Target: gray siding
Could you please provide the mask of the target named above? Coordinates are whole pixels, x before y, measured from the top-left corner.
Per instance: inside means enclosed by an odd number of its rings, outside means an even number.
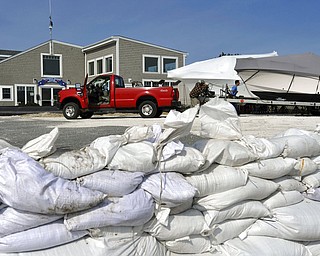
[[[115,58],[116,54],[116,46],[115,42],[113,42],[109,44],[102,47],[96,48],[94,50],[88,51],[86,52],[87,56],[87,61],[88,61],[99,58],[109,55],[113,55],[115,60]],[[114,59],[113,61],[114,63],[112,64],[115,64],[115,61]]]
[[[21,53],[0,63],[0,85],[6,85],[4,86],[12,85],[12,101],[0,101],[0,106],[10,106],[14,105],[15,99],[15,84],[33,85],[33,78],[40,80],[45,77],[41,77],[41,53],[50,54],[49,41],[39,46]],[[82,48],[53,41],[53,53],[62,55],[62,77],[58,77],[66,82],[70,80],[72,85],[78,82],[82,83],[84,79],[84,55],[82,52]],[[34,93],[38,93],[38,87]]]
[[[119,44],[119,50],[120,54],[119,59],[119,64],[120,68],[119,71],[120,75],[124,77],[126,84],[129,78],[136,81],[141,81],[144,79],[149,79],[158,80],[167,78],[167,74],[163,74],[162,72],[154,74],[143,73],[143,55],[155,55],[160,56],[160,61],[162,56],[171,57],[178,57],[178,67],[181,67],[183,64],[183,54],[168,50],[160,48],[155,47],[151,45],[143,44],[124,39],[120,39]],[[160,69],[162,64],[160,63]]]
[[[41,46],[31,50],[0,63],[0,85],[27,84],[33,84],[33,78],[40,80],[41,78],[41,53],[49,53],[49,43],[48,43]],[[63,75],[62,80],[66,81],[69,79],[73,83],[83,80],[84,74],[84,56],[82,52],[81,48],[74,47],[57,43],[54,43],[54,54],[62,54],[62,67]]]

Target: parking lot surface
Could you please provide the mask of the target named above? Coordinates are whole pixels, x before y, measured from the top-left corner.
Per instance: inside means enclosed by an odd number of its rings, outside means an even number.
[[[55,144],[57,148],[78,149],[89,144],[96,138],[113,134],[123,134],[127,128],[136,125],[146,125],[159,124],[163,126],[165,115],[159,118],[144,119],[137,114],[122,114],[96,115],[89,119],[66,120],[61,113],[37,113],[37,114],[6,116],[0,116],[0,139],[3,139],[15,146],[21,147],[30,140],[49,132],[55,127],[59,127],[59,137]],[[239,116],[243,135],[251,135],[264,138],[269,138],[289,128],[297,128],[312,131],[320,124],[320,117],[308,116],[271,116],[249,115]],[[201,126],[199,118],[196,118],[193,125],[190,135],[181,139],[182,143],[190,145],[200,138],[200,134]]]

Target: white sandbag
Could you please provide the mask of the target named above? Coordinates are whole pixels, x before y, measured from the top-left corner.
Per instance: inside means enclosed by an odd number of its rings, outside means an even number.
[[[34,159],[38,160],[39,159],[43,157],[47,156],[51,154],[56,150],[55,143],[59,135],[59,131],[57,127],[55,127],[50,133],[42,135],[26,143],[21,149],[24,152]]]
[[[200,235],[191,235],[180,239],[169,241],[164,242],[165,245],[168,250],[175,253],[181,253],[192,254],[203,253],[213,251],[215,247],[213,246],[209,237],[205,237]]]
[[[187,181],[194,186],[197,190],[195,197],[201,197],[216,193],[222,192],[242,186],[246,184],[248,179],[248,173],[242,170],[238,170],[233,167],[222,165],[212,164],[209,168],[204,171],[197,173],[192,175],[186,176]]]
[[[78,256],[99,255],[104,255],[102,254],[106,252],[102,249],[92,242],[94,240],[92,238],[88,237],[83,237],[79,239],[71,242],[53,247],[35,251],[28,252],[12,253],[9,254],[11,256],[74,256],[74,255]],[[9,255],[5,253],[0,253],[0,256],[7,256]]]
[[[167,256],[167,249],[153,237],[151,235],[142,232],[140,227],[102,227],[100,231],[99,237],[95,237],[90,240],[91,244],[93,241],[93,246],[96,245],[95,247],[100,249],[100,254],[91,254],[94,255],[127,256],[144,255]]]
[[[147,232],[161,241],[175,240],[176,239],[195,234],[206,236],[210,234],[210,230],[208,226],[205,221],[203,214],[199,211],[194,209],[190,209],[182,213],[174,215],[169,216],[168,224],[166,226],[162,224],[155,218],[154,218],[144,225],[144,231]]]
[[[182,113],[178,111],[174,110],[170,110],[165,120],[163,125],[165,129],[162,132],[154,143],[154,145],[156,152],[157,160],[160,161],[164,156],[163,151],[165,146],[169,143],[173,141],[177,140],[182,137],[189,135],[195,118],[198,112],[199,106],[195,106],[184,111]]]
[[[107,200],[98,206],[85,211],[83,211],[72,214],[67,215],[64,222],[68,230],[83,230],[92,228],[96,228],[106,226],[137,226],[142,225],[148,222],[152,217],[154,213],[154,204],[151,195],[147,193],[141,189],[136,189],[133,193],[124,196],[113,202]]]
[[[205,159],[202,153],[198,150],[192,147],[185,146],[181,153],[177,154],[165,161],[160,161],[158,167],[157,166],[157,171],[162,172],[177,172],[186,174],[191,173],[193,173],[197,171],[204,165],[205,161]]]
[[[75,182],[65,180],[55,176],[51,173],[44,170],[38,162],[34,160],[24,153],[18,150],[12,149],[5,149],[0,152],[0,201],[14,208],[21,210],[38,213],[57,214],[62,214],[87,209],[103,201],[105,197],[103,193],[78,186]]]
[[[201,106],[199,114],[199,118],[201,123],[201,127],[200,136],[207,138],[212,138],[232,140],[239,139],[242,137],[241,127],[239,118],[235,109],[232,104],[222,99],[215,97],[205,104]]]
[[[320,186],[320,170],[315,171],[317,172],[311,174],[304,177],[303,176],[302,183],[306,185],[306,187],[311,188],[316,188]]]
[[[63,217],[63,215],[47,215],[28,212],[15,209],[11,207],[7,207],[0,210],[0,238],[8,235],[26,230],[32,228],[49,223],[53,222]]]
[[[236,238],[225,242],[224,245],[219,246],[219,249],[231,256],[259,256],[312,256],[309,250],[303,245],[295,242],[282,239],[263,236],[250,236],[242,240]]]
[[[263,203],[267,208],[271,210],[275,208],[288,206],[291,205],[298,203],[304,200],[304,198],[302,194],[298,191],[295,190],[291,191],[281,191],[277,192],[269,197],[263,201]]]
[[[175,207],[169,208],[170,210],[170,215],[178,214],[183,212],[192,208],[193,202],[193,198],[190,198],[190,199],[179,205]],[[163,207],[162,205],[161,207]]]
[[[320,168],[320,156],[314,156],[316,157],[311,157],[311,160],[315,162],[317,165],[319,170]]]
[[[65,179],[73,179],[101,170],[105,167],[105,161],[104,156],[100,154],[98,150],[90,147],[85,147],[79,150],[65,151],[67,152],[57,150],[54,154],[44,158],[40,162],[44,167],[48,171],[52,173],[56,176],[61,177]]]
[[[178,140],[173,140],[175,141],[171,141],[164,146],[162,150],[162,154],[160,160],[161,161],[165,161],[174,156],[179,154],[183,151],[185,147],[183,143],[182,142]]]
[[[310,189],[309,189],[303,193],[303,197],[304,196],[312,200],[316,201],[320,201],[320,188],[312,188]]]
[[[306,199],[299,203],[284,207],[276,208],[271,210],[275,220],[259,220],[249,228],[246,232],[249,235],[267,236],[280,238],[289,240],[298,241],[315,241],[320,240],[320,228],[319,230],[320,220],[319,216],[320,208],[320,202],[319,202]]]
[[[110,162],[116,153],[120,146],[126,144],[126,142],[125,138],[121,135],[112,135],[108,136],[100,137],[91,142],[90,147],[91,148],[97,149],[102,156],[104,156],[104,166],[107,166]]]
[[[145,141],[141,142],[131,143],[124,145],[119,148],[111,161],[108,166],[109,169],[116,169],[133,172],[139,172],[148,173],[152,171],[156,168],[156,157],[155,150],[153,146],[150,142]]]
[[[194,143],[193,147],[199,150],[205,157],[207,162],[206,167],[210,166],[213,162],[224,165],[233,166],[240,166],[258,159],[258,156],[253,153],[247,148],[240,144],[234,141],[230,141],[217,139],[203,139]]]
[[[297,191],[302,192],[307,190],[307,186],[302,183],[301,181],[294,178],[290,176],[285,176],[272,180],[279,185],[280,190],[285,191]]]
[[[119,148],[119,147],[128,143],[138,142],[148,140],[154,141],[154,137],[158,136],[154,133],[153,129],[157,129],[158,126],[155,125],[151,126],[137,126],[139,125],[127,128],[123,135],[112,135],[100,137],[91,142],[90,147],[96,149],[104,156],[105,160],[105,166],[108,165]]]
[[[242,219],[247,218],[255,218],[257,219],[262,217],[266,217],[270,215],[270,213],[266,206],[264,206],[260,201],[256,201],[248,200],[250,201],[246,201],[240,202],[224,209],[219,211],[220,210],[208,210],[203,212],[205,219],[207,223],[210,227],[214,225],[214,224],[218,224],[226,220]]]
[[[214,194],[195,200],[196,204],[203,208],[207,210],[221,210],[239,202],[247,200],[261,200],[267,197],[275,191],[278,187],[278,185],[272,181],[262,179],[254,177],[249,177],[247,184],[243,186],[223,192]]]
[[[1,149],[10,148],[14,148],[18,149],[18,148],[12,145],[8,142],[2,139],[0,139],[0,151]]]
[[[299,158],[293,169],[289,174],[289,175],[296,176],[305,176],[313,173],[317,171],[318,167],[316,163],[312,160],[309,158]]]
[[[78,178],[77,181],[81,186],[94,190],[97,190],[106,194],[109,196],[121,196],[129,194],[134,191],[137,187],[143,180],[144,174],[141,172],[129,172],[117,170],[110,170],[104,169],[104,170]]]
[[[253,162],[237,167],[237,169],[246,171],[252,176],[253,176],[266,179],[273,179],[281,177],[287,175],[292,172],[292,171],[298,160],[291,158],[286,158],[278,157],[276,158],[272,158]]]
[[[278,143],[279,145],[283,145],[285,148],[283,153],[282,154],[283,157],[299,158],[300,157],[310,157],[320,155],[320,144],[313,138],[307,135],[287,135],[289,136],[277,137],[271,138],[270,141],[274,143]]]
[[[178,173],[173,172],[163,173],[164,174],[159,173],[150,175],[142,182],[141,187],[143,189],[150,193],[156,201],[159,204],[170,208],[178,206],[186,202],[188,202],[195,196],[196,190],[191,184],[187,182],[183,175]]]
[[[167,256],[230,256],[229,254],[225,254],[224,252],[213,250],[215,251],[210,252],[198,253],[191,253],[193,254],[185,253],[181,253],[169,252],[171,253]]]
[[[181,137],[188,135],[190,132],[195,118],[198,112],[199,108],[199,106],[194,106],[196,107],[190,108],[182,112],[181,112],[174,110],[170,110],[163,124],[165,129],[161,135],[160,136],[158,142],[162,143],[172,141]]]
[[[312,242],[305,242],[304,244],[309,251],[310,251],[313,256],[316,255],[320,255],[320,241],[314,241]]]
[[[252,135],[245,135],[237,142],[246,147],[248,148],[260,158],[258,159],[264,159],[275,158],[279,156],[280,156],[284,149],[281,145],[274,143],[267,139],[263,138],[257,138]]]
[[[154,140],[154,137],[157,136],[154,131],[154,128],[158,129],[157,128],[156,126],[137,125],[127,128],[122,136],[124,137],[127,143],[131,143],[138,142],[146,140]]]
[[[315,131],[309,131],[301,129],[295,128],[290,128],[280,133],[273,137],[295,136],[304,136],[306,135],[314,139],[320,143],[320,138],[319,129],[320,128],[316,127]]]
[[[17,252],[21,252],[39,250],[52,247],[70,242],[78,239],[88,234],[88,231],[76,231],[74,232],[68,231],[62,221],[57,221],[52,223],[41,226],[31,229],[13,234],[0,238],[0,252],[4,253]]]
[[[255,223],[256,219],[254,218],[246,218],[244,219],[232,220],[228,220],[216,225],[215,225],[212,236],[212,243],[215,245],[221,244],[228,240],[229,240],[238,236],[239,235],[254,223]]]

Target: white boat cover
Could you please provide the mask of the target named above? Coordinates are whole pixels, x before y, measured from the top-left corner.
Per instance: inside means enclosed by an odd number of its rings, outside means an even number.
[[[232,86],[235,80],[241,80],[237,73],[234,69],[236,64],[236,60],[242,58],[260,58],[264,57],[277,56],[277,52],[274,52],[263,54],[236,55],[230,56],[225,56],[219,57],[197,62],[169,71],[167,77],[171,79],[176,79],[182,81],[179,86],[180,100],[183,104],[188,105],[190,104],[189,93],[195,84],[199,80],[204,80],[208,83],[210,83],[210,90],[215,92],[216,95],[220,95],[221,89],[225,89],[225,85]],[[256,98],[256,96],[249,92],[242,83],[239,87],[239,95]]]
[[[250,91],[259,91],[283,93],[319,94],[320,90],[319,86],[320,68],[320,56],[310,53],[303,54],[299,54],[283,56],[276,56],[272,57],[255,59],[251,58],[247,58],[237,59],[235,69],[247,86]]]

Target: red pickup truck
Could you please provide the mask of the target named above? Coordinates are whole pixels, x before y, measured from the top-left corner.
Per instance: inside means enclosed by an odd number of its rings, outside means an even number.
[[[63,110],[64,117],[68,119],[75,119],[79,117],[86,118],[90,118],[95,113],[126,112],[139,112],[140,116],[146,118],[159,117],[164,110],[174,109],[179,108],[180,104],[179,100],[179,94],[178,90],[170,86],[166,87],[125,87],[125,85],[122,77],[113,74],[111,75],[99,75],[87,84],[87,76],[83,85],[77,84],[76,83],[75,88],[66,89],[59,92],[57,102],[58,108]]]

